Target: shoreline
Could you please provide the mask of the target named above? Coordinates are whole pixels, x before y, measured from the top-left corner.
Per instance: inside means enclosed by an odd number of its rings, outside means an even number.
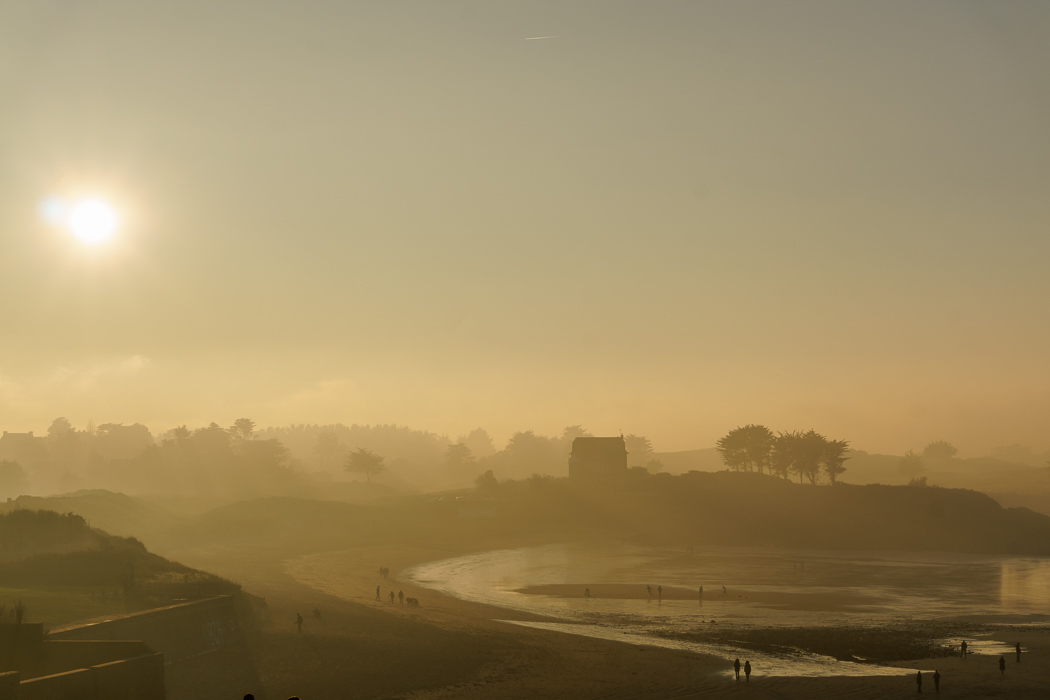
[[[262,632],[254,653],[270,697],[343,697],[347,678],[359,678],[361,697],[410,697],[414,700],[446,698],[509,700],[530,697],[573,698],[609,698],[734,697],[744,689],[731,679],[732,658],[553,631],[563,620],[462,600],[400,578],[411,567],[472,553],[468,548],[433,546],[376,546],[285,557],[276,552],[213,553],[208,566],[245,583],[245,589],[267,596],[275,626]],[[1045,626],[1011,630],[1025,646],[1025,664],[1010,663],[1007,679],[1000,679],[993,657],[978,655],[966,661],[953,657],[896,662],[902,673],[889,676],[772,676],[759,664],[746,690],[757,697],[827,700],[843,696],[879,699],[905,692],[915,693],[914,671],[938,669],[943,677],[941,690],[952,697],[1045,698],[1050,687],[1043,679],[1050,666],[1042,660],[1050,656],[1050,637]],[[416,654],[395,640],[396,653],[389,659],[356,662],[355,654],[370,660],[369,650],[381,643],[372,636],[404,625],[409,638],[423,650]],[[302,638],[294,634],[294,611],[318,606],[325,616],[322,624],[308,617]],[[342,653],[323,669],[309,661],[324,648],[350,645],[358,652]],[[389,589],[420,599],[419,609],[388,602]],[[328,640],[303,658],[302,644],[315,638]],[[418,681],[402,670],[407,662],[417,675],[430,668]],[[378,576],[379,567],[390,567],[390,581]],[[385,600],[375,601],[375,585],[380,585]],[[566,586],[566,595],[581,587],[574,584]],[[329,688],[328,692],[306,692],[313,688]],[[400,684],[415,683],[411,692]],[[456,679],[447,675],[458,668]]]

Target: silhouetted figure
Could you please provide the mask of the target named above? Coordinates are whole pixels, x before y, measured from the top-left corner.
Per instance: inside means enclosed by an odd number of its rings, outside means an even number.
[[[722,589],[722,596],[725,597],[727,596],[727,589],[723,584]]]
[[[1001,676],[1005,677],[1005,672],[1006,666],[1005,657],[1001,655],[999,661],[999,667],[1001,674]]]
[[[662,586],[658,586],[657,590],[658,594],[658,598],[662,600]]]
[[[699,588],[699,598],[701,602],[703,598],[703,586],[702,584]]]
[[[585,597],[587,598],[591,597],[590,591],[589,588],[585,588]]]
[[[939,687],[940,675],[939,670],[935,670],[933,676],[933,680],[935,687],[935,693],[939,694]]]
[[[313,609],[312,614],[312,615],[316,620],[320,621],[321,619],[321,611],[318,609]]]
[[[751,667],[749,659],[747,662],[746,660],[744,665],[745,677],[745,681],[749,683],[749,679],[751,672]]]
[[[964,639],[961,643],[961,655],[964,661],[967,655],[967,650],[968,646],[966,641]]]
[[[918,671],[916,676],[917,690],[918,693],[922,693],[922,675],[921,671]]]
[[[1021,647],[1020,642],[1017,642],[1015,646],[1016,658],[1016,662],[1019,663],[1021,659]]]
[[[653,593],[652,589],[650,585],[647,585],[646,588],[649,598],[653,598]]]
[[[740,675],[741,665],[738,657],[734,662],[734,669],[736,680],[736,682],[739,682],[739,677]]]
[[[380,586],[377,585],[376,592],[376,596],[375,600],[381,602],[381,597]]]
[[[390,604],[394,603],[395,598],[395,594],[392,590],[389,593]]]
[[[300,613],[297,613],[296,618],[297,631],[300,633],[302,632],[303,618]]]
[[[398,599],[400,604],[404,604],[404,600],[405,596],[404,595],[403,590],[399,590],[398,595]]]

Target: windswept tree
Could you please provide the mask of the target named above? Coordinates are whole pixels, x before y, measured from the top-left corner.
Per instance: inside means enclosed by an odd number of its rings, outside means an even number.
[[[739,471],[755,471],[762,472],[768,468],[772,474],[771,455],[775,437],[767,427],[760,425],[749,424],[730,431],[727,435],[717,441],[716,448],[727,467]]]
[[[824,445],[821,463],[824,471],[827,475],[831,484],[835,485],[837,476],[847,470],[842,464],[851,457],[844,456],[849,446],[849,442],[840,440],[825,440]]]
[[[812,430],[804,431],[781,432],[774,440],[772,452],[773,470],[785,478],[790,474],[797,474],[801,483],[807,478],[811,484],[816,484],[822,468],[828,463],[829,452],[828,439]],[[841,461],[845,461],[840,452],[832,461],[841,459],[836,466],[839,470],[836,475],[845,469],[841,467]],[[843,453],[847,443],[843,443],[842,449]]]
[[[347,457],[345,464],[345,470],[351,473],[365,475],[366,481],[370,483],[372,477],[378,474],[386,469],[383,457],[363,448],[358,448],[355,452],[351,452]]]

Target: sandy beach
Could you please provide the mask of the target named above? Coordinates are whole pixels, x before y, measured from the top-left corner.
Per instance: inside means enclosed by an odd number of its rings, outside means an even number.
[[[915,674],[896,676],[799,678],[769,676],[757,665],[749,683],[732,679],[732,659],[574,635],[505,622],[549,623],[554,621],[512,610],[468,602],[413,584],[398,575],[414,565],[459,554],[447,548],[384,546],[285,558],[279,553],[217,552],[193,556],[194,563],[242,581],[246,589],[267,598],[270,623],[254,633],[251,648],[262,688],[251,690],[260,698],[282,700],[294,694],[302,698],[497,698],[713,698],[746,696],[760,698],[882,698],[916,694]],[[960,698],[1045,698],[1049,695],[1050,637],[1043,625],[1026,628],[997,627],[1001,643],[1020,641],[1025,650],[1021,664],[1009,657],[1005,676],[1000,676],[997,656],[980,655],[894,660],[891,666],[924,670],[924,692],[933,692],[932,668],[941,672],[941,695]],[[581,595],[588,582],[543,590],[543,594]],[[420,600],[419,608],[388,601],[390,589]],[[593,595],[628,595],[631,591],[596,584],[589,586]],[[294,622],[297,611],[306,618],[302,634],[296,634]],[[692,591],[665,587],[666,596],[689,596]],[[379,567],[390,568],[390,580],[379,578]],[[375,601],[376,586],[380,586],[381,601]]]

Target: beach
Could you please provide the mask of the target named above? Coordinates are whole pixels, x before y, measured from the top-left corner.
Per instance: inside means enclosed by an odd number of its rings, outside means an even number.
[[[915,671],[923,671],[929,692],[934,668],[942,674],[942,694],[953,697],[1046,697],[1050,685],[1045,680],[1050,642],[1045,625],[1001,625],[993,617],[952,622],[989,635],[985,641],[1001,647],[1019,641],[1025,650],[1020,664],[1009,655],[1007,673],[1000,677],[997,654],[977,653],[964,660],[954,655],[891,660],[884,664],[867,666],[871,675],[777,675],[753,660],[754,674],[742,689],[732,677],[732,658],[688,650],[686,640],[613,639],[607,629],[597,634],[566,633],[564,620],[462,599],[423,586],[403,575],[422,563],[447,560],[453,552],[425,547],[382,547],[325,552],[283,560],[268,586],[274,628],[263,633],[256,655],[293,660],[260,668],[263,684],[305,697],[331,697],[339,678],[355,678],[360,697],[467,698],[580,697],[728,697],[744,691],[755,697],[804,698],[878,698],[916,692]],[[346,651],[305,678],[293,661],[312,637],[325,642],[317,648],[341,648]],[[301,641],[293,630],[294,612],[290,606],[321,605],[323,623],[308,618]],[[362,648],[388,647],[393,656],[367,664],[359,660]],[[783,643],[771,632],[751,631],[756,657],[760,647]],[[389,589],[421,600],[418,609],[388,601]],[[828,626],[808,631],[815,640],[826,640],[842,634],[842,627]],[[570,586],[560,593],[574,598],[581,586]],[[390,581],[379,578],[379,567],[391,568]],[[685,590],[671,588],[668,596],[685,595]],[[382,599],[375,601],[375,586],[379,585]],[[302,690],[303,683],[314,688],[312,695]],[[558,591],[541,591],[548,598]],[[598,589],[592,595],[614,592]]]

